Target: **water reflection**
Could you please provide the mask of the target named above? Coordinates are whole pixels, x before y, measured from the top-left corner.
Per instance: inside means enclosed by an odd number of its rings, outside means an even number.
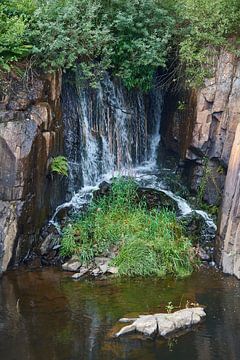
[[[149,360],[153,359],[176,360],[186,359],[209,360],[223,359],[232,360],[239,359],[240,349],[240,283],[232,277],[227,277],[213,271],[203,271],[184,280],[121,280],[83,281],[73,282],[69,275],[52,269],[35,272],[17,271],[7,273],[0,281],[0,359],[7,360],[43,360],[116,359],[139,359]],[[157,312],[162,311],[168,302],[172,301],[175,305],[184,304],[187,300],[194,301],[207,305],[207,319],[198,329],[170,342],[159,340],[154,342],[137,338],[123,338],[116,340],[111,337],[112,330],[119,317],[143,313]]]

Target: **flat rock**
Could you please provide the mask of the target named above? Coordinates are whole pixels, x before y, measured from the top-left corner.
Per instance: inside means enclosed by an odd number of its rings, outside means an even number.
[[[134,323],[136,330],[146,336],[152,336],[156,334],[157,330],[157,321],[155,316],[151,315],[147,316],[144,316],[140,318],[137,319]]]
[[[117,333],[116,334],[115,336],[117,337],[122,336],[122,335],[131,333],[135,331],[136,329],[135,325],[134,324],[134,323],[130,325],[128,325],[124,327]]]
[[[134,322],[130,325],[124,327],[115,335],[118,337],[125,334],[135,331],[140,333],[146,336],[153,336],[157,334],[164,337],[175,332],[188,328],[194,325],[199,323],[206,315],[204,309],[200,307],[196,307],[194,308],[188,308],[180,310],[170,314],[163,313],[151,315],[140,315],[137,319],[133,318],[132,321]],[[122,322],[128,322],[132,319],[124,318],[119,320]]]
[[[77,260],[75,259],[77,258],[73,258],[71,259],[67,262],[62,265],[62,269],[66,271],[76,272],[81,266],[81,263]]]
[[[137,320],[137,318],[122,318],[118,320],[119,322],[126,323],[132,322]]]
[[[158,332],[160,336],[165,336],[170,333],[175,331],[175,326],[174,322],[169,319],[168,317],[163,314],[158,314],[160,315],[156,315],[156,318],[158,326]]]

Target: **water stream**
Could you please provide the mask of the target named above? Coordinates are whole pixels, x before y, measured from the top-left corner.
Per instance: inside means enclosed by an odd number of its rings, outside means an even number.
[[[97,280],[91,281],[85,280],[74,282],[69,274],[61,272],[56,269],[47,269],[40,271],[15,271],[6,273],[0,283],[0,360],[144,360],[238,360],[240,352],[240,282],[236,279],[222,274],[212,269],[202,270],[183,280],[165,279],[135,279]],[[174,306],[184,306],[187,300],[191,302],[197,302],[206,306],[207,318],[196,330],[182,336],[171,342],[159,340],[153,341],[129,337],[115,339],[111,336],[116,329],[117,320],[124,316],[165,311],[165,307],[171,300]]]

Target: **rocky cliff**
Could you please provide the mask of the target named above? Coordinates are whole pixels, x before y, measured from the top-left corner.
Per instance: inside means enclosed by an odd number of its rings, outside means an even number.
[[[51,156],[61,153],[63,148],[60,98],[61,88],[61,73],[49,76],[34,76],[30,79],[9,78],[6,82],[7,86],[0,96],[0,273],[6,269],[10,262],[16,263],[21,258],[27,254],[39,231],[44,222],[55,207],[63,198],[60,183],[61,179],[50,177],[48,167]]]
[[[204,193],[204,199],[210,204],[221,205],[219,217],[219,223],[217,240],[219,253],[219,260],[223,266],[224,271],[240,277],[240,210],[239,200],[240,190],[239,184],[240,168],[240,130],[239,126],[240,114],[240,61],[235,55],[222,51],[216,62],[216,69],[213,77],[206,80],[204,87],[197,92],[193,91],[180,97],[171,96],[166,100],[168,107],[165,113],[165,118],[164,140],[167,147],[178,153],[188,169],[188,174],[190,186],[194,191],[200,191],[201,186]]]

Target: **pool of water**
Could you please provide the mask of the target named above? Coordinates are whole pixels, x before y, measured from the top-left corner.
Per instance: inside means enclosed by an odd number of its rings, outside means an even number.
[[[0,280],[0,360],[68,360],[99,359],[108,360],[112,359],[143,360],[163,359],[168,360],[234,360],[240,359],[240,282],[232,277],[225,276],[214,270],[202,270],[183,280],[175,280],[171,279],[105,280],[92,281],[88,280],[73,281],[68,274],[55,269],[46,269],[39,271],[23,271],[19,270],[6,273]],[[113,339],[112,334],[116,328],[117,321],[120,317],[137,314],[152,313],[163,311],[170,300],[176,306],[183,306],[187,302],[197,302],[206,306],[207,318],[198,328],[174,340],[168,341],[159,340],[154,341],[133,337],[123,337],[119,339]]]

